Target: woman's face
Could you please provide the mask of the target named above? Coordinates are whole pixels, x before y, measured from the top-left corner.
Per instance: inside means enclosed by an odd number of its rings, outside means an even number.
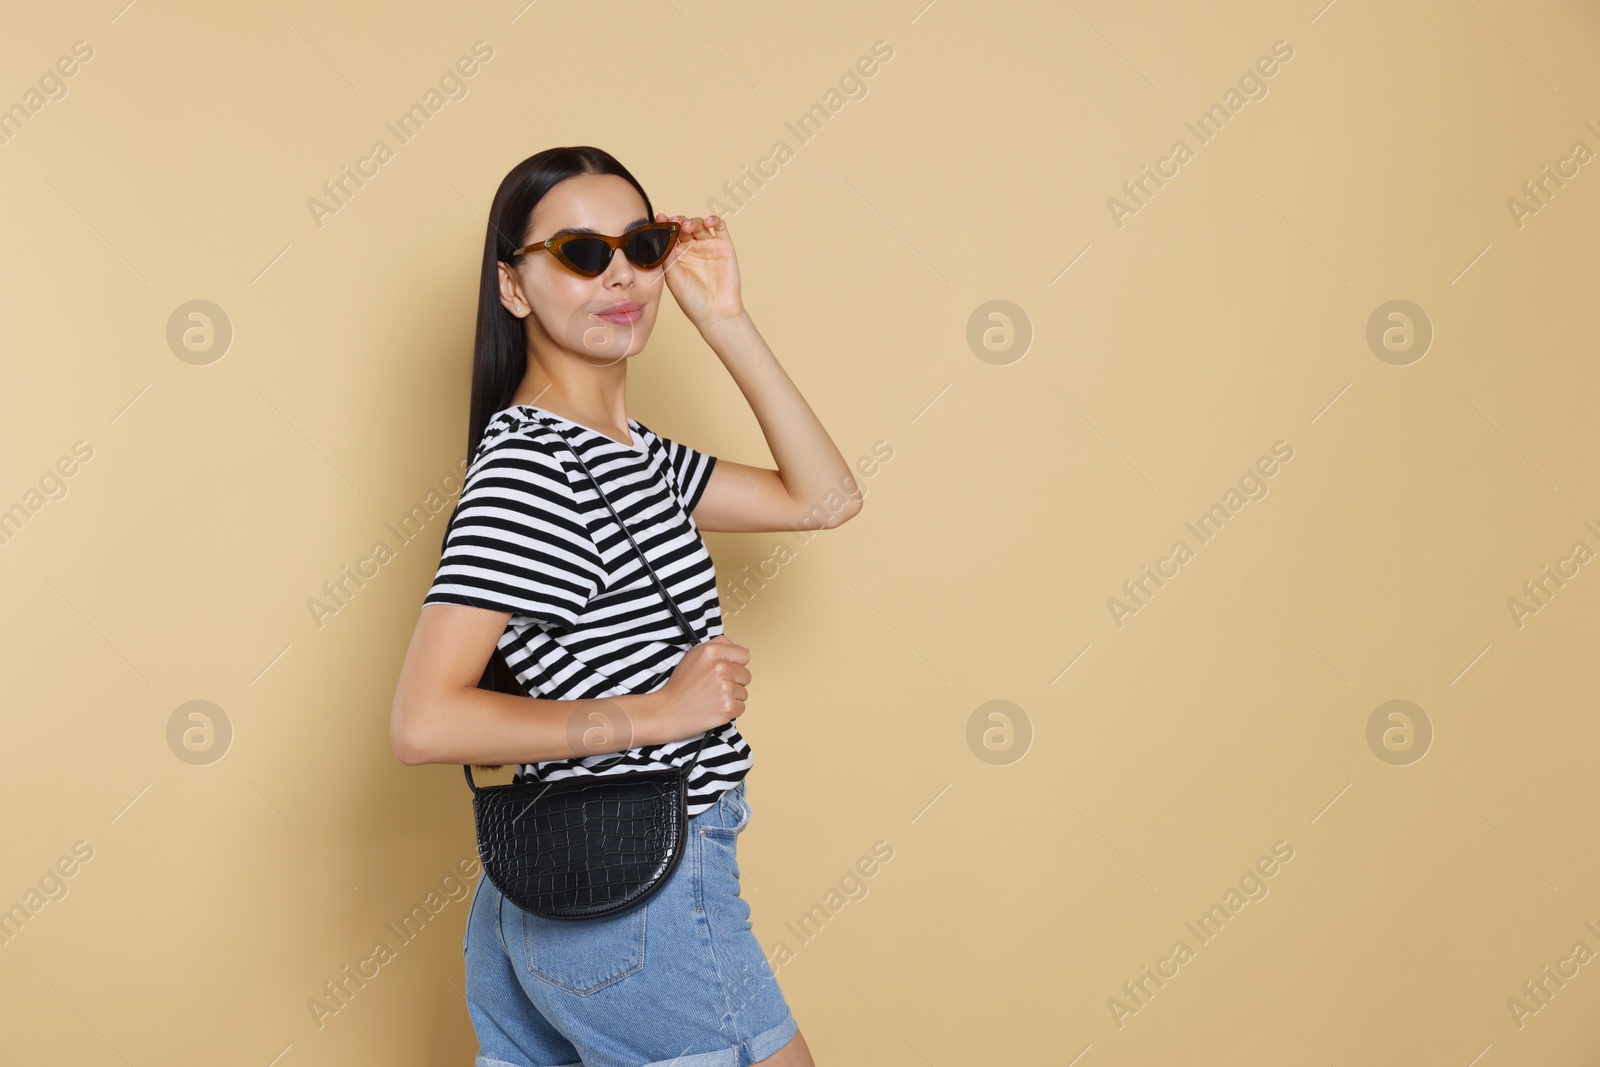
[[[528,320],[531,344],[541,336],[562,349],[601,364],[613,363],[642,351],[656,319],[664,278],[664,265],[645,270],[633,266],[619,248],[602,274],[588,279],[569,270],[547,251],[527,252],[514,270],[503,262],[500,267],[502,304],[514,315]],[[564,231],[583,230],[617,237],[648,221],[645,203],[631,183],[615,175],[585,174],[559,182],[537,204],[519,246],[540,242]]]

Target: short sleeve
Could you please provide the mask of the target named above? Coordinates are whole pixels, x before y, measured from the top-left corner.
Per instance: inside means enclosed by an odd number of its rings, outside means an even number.
[[[512,436],[483,453],[468,474],[433,583],[422,603],[448,603],[486,608],[526,616],[546,624],[571,627],[604,581],[605,571],[562,463],[532,439]]]
[[[656,435],[664,447],[679,493],[683,500],[686,513],[692,513],[702,496],[718,458],[714,455],[698,451],[686,445]]]

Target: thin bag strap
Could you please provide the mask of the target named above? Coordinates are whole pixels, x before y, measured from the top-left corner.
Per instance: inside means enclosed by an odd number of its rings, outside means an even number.
[[[682,629],[689,638],[691,648],[700,642],[698,633],[679,607],[628,529],[626,524],[608,500],[574,446],[567,440],[567,446],[609,512],[620,527]],[[685,769],[686,774],[695,767],[706,742],[716,727],[703,732],[690,762]],[[473,779],[471,764],[462,764],[468,785],[475,794],[481,791]],[[682,507],[682,499],[673,484],[673,474],[669,462],[666,477],[670,492]],[[460,506],[459,497],[447,524],[444,537],[446,543]],[[497,647],[490,658],[499,653]]]
[[[689,639],[691,649],[700,642],[698,633],[681,610],[665,585],[652,567],[645,553],[640,548],[620,516],[605,495],[589,469],[570,442],[568,448],[591,483],[595,491],[623,532],[673,614]],[[701,751],[714,728],[705,731],[687,768],[691,769],[697,764]],[[671,484],[673,476],[670,466],[666,474],[670,492],[679,502],[681,508],[682,502],[675,489]]]

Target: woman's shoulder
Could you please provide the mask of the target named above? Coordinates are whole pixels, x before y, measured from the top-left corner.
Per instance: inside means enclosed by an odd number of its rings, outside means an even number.
[[[520,453],[558,458],[565,448],[565,443],[549,422],[524,409],[514,407],[497,412],[488,423],[479,444],[478,452],[480,457],[491,452]]]
[[[547,423],[509,408],[492,417],[481,439],[468,476],[469,481],[488,472],[506,473],[540,477],[544,480],[565,481],[569,480],[567,444]]]

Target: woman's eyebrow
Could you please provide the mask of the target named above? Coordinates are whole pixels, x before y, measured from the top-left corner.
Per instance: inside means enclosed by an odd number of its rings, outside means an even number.
[[[569,234],[599,234],[596,229],[585,227],[574,227],[558,230],[549,237],[557,237]],[[641,217],[627,224],[624,228],[624,232],[649,223],[650,219]]]

